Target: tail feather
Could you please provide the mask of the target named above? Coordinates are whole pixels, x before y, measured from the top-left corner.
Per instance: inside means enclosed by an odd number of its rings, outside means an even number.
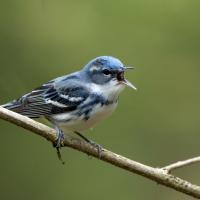
[[[7,103],[3,105],[0,105],[3,107],[7,109],[15,112],[26,116],[32,118],[38,118],[39,116],[34,113],[33,114],[29,108],[25,108],[23,104],[20,102],[16,100],[14,100],[12,101]]]
[[[12,111],[19,112],[21,105],[22,107],[21,103],[16,100],[14,100],[12,101],[7,103],[3,105],[0,105],[3,107]]]
[[[25,105],[23,102],[16,100],[14,100],[12,101],[0,106],[12,111],[13,111],[22,115],[24,115],[30,118],[38,118],[42,116],[44,116],[50,113],[52,107],[47,104],[39,106],[35,106],[35,104],[29,104]]]

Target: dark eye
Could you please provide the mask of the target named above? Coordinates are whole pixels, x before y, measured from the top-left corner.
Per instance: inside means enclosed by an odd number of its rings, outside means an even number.
[[[103,69],[103,74],[108,75],[112,73],[107,69]]]

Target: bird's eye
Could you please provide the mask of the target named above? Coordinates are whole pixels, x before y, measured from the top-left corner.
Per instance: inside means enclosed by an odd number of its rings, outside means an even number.
[[[112,73],[107,69],[103,69],[103,74],[108,75]]]

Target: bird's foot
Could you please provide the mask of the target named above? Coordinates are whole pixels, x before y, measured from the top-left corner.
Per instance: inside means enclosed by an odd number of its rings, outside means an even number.
[[[101,158],[103,150],[103,147],[95,142],[91,140],[89,140],[88,143],[93,146],[93,147],[97,149],[99,159],[100,158]]]
[[[61,129],[57,128],[56,129],[56,134],[57,138],[53,144],[54,147],[56,148],[60,148],[64,146],[64,141],[65,137],[64,133]]]
[[[62,164],[66,164],[65,163],[62,158],[60,151],[61,147],[65,146],[64,145],[64,142],[65,136],[63,131],[57,127],[56,126],[56,130],[57,138],[53,144],[53,145],[56,149],[57,151],[57,155],[59,159],[62,163]]]
[[[103,147],[95,142],[87,138],[80,133],[76,131],[75,132],[76,134],[88,143],[92,146],[97,149],[98,157],[99,158],[101,158],[103,150]]]

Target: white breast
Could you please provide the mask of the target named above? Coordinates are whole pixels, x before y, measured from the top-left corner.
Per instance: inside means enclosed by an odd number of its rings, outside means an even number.
[[[88,120],[83,119],[85,116],[83,115],[79,117],[76,116],[78,115],[74,115],[71,113],[72,112],[55,115],[51,118],[58,122],[62,121],[64,122],[59,123],[60,127],[66,129],[74,131],[80,131],[92,128],[99,122],[108,116],[116,109],[117,105],[117,99],[119,95],[119,93],[123,90],[125,86],[120,84],[117,84],[117,81],[110,81],[109,83],[104,85],[90,84],[89,87],[92,91],[90,92],[95,93],[103,96],[109,101],[113,101],[114,103],[102,106],[100,103],[94,106],[93,110],[90,112],[90,116]],[[89,97],[88,100],[89,102]]]
[[[113,80],[108,83],[103,85],[98,85],[93,83],[91,84],[91,88],[92,88],[94,93],[98,93],[103,95],[106,99],[111,100],[116,100],[121,92],[124,90],[125,86],[124,84],[119,84],[117,80]]]

